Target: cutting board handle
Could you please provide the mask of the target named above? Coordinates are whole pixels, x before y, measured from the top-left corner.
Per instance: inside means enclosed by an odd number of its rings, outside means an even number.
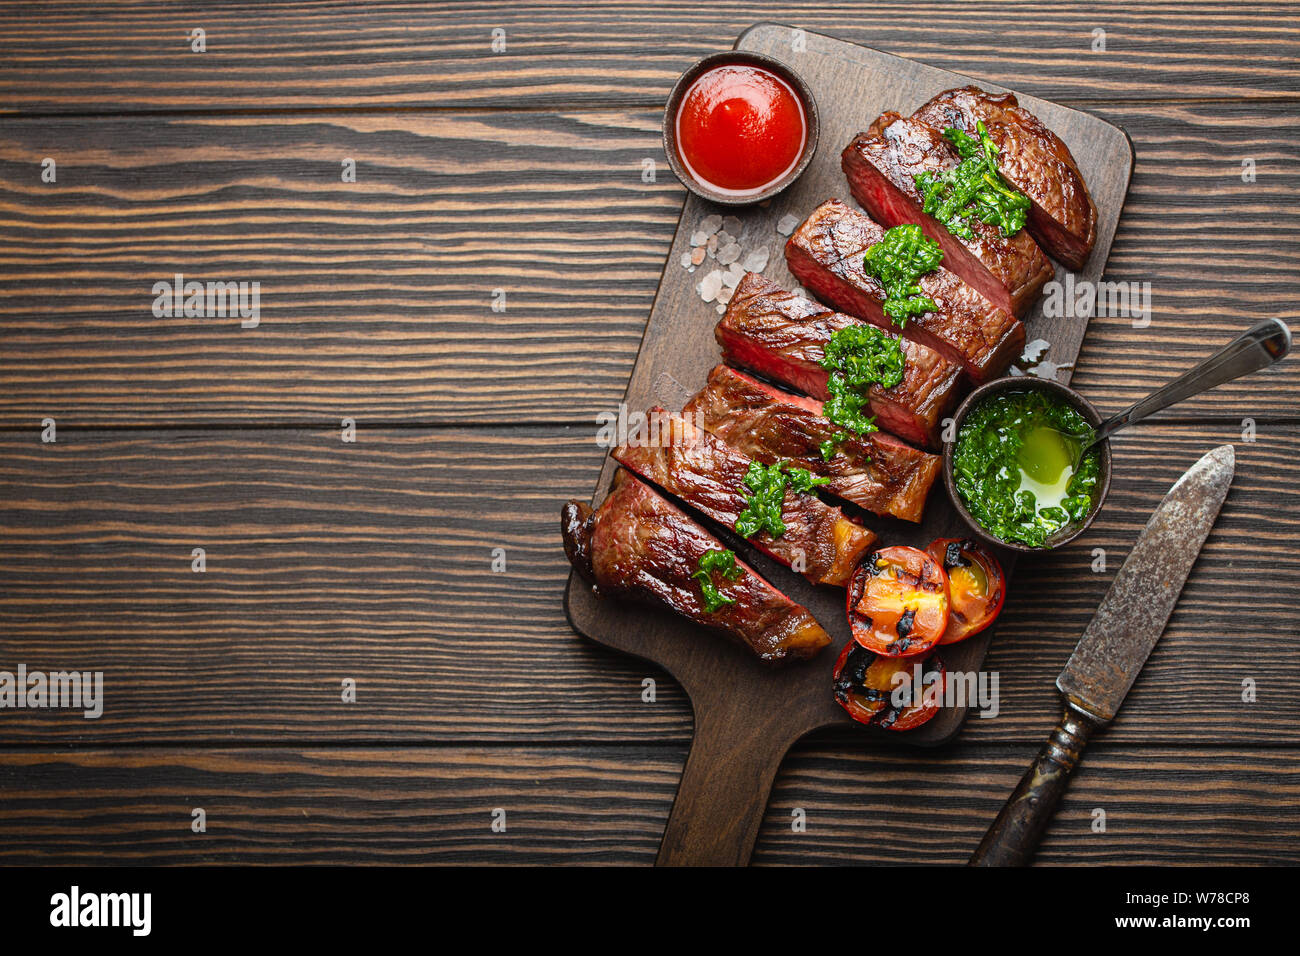
[[[786,734],[770,733],[771,728],[756,727],[752,715],[728,708],[723,714],[710,707],[702,713],[697,709],[695,733],[656,862],[661,866],[743,866],[748,864],[763,817],[776,771],[793,742]]]

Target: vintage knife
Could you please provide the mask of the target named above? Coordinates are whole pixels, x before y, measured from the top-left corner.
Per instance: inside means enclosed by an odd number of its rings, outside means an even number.
[[[987,833],[969,863],[981,866],[1014,866],[1028,864],[1091,734],[1112,720],[1165,627],[1189,573],[1228,493],[1234,470],[1234,446],[1226,444],[1206,454],[1179,479],[1155,510],[1056,682],[1066,702],[1062,719]]]

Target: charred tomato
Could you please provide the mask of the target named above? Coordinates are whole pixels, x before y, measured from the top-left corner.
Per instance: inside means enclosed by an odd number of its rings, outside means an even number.
[[[844,647],[836,663],[833,676],[833,692],[835,698],[852,718],[862,723],[870,723],[873,718],[885,710],[892,687],[893,668],[880,666],[881,662],[891,664],[897,659],[877,657],[856,642],[851,640]]]
[[[833,689],[835,699],[855,721],[898,731],[913,729],[925,723],[937,713],[942,701],[944,665],[937,655],[929,656],[922,665],[916,658],[884,657],[872,654],[855,641],[849,641],[843,649],[835,665]],[[916,687],[917,667],[922,675],[920,687]],[[903,678],[895,677],[902,672]]]
[[[876,724],[883,728],[898,731],[911,730],[927,722],[937,714],[942,705],[945,690],[946,668],[938,655],[931,655],[919,666],[920,684],[916,682],[917,667],[915,658],[893,658],[889,660],[912,665],[908,678],[899,695],[904,697],[903,705],[894,707],[892,694],[889,707],[877,717]]]
[[[889,657],[909,657],[924,653],[939,642],[948,625],[948,582],[942,564],[924,550],[896,545],[873,552],[855,570],[848,589],[847,612],[854,639],[867,650]]]
[[[941,563],[948,579],[949,621],[940,644],[956,643],[987,628],[997,617],[1004,603],[1006,591],[1005,575],[997,559],[983,546],[973,539],[936,539],[927,549],[932,558]]]

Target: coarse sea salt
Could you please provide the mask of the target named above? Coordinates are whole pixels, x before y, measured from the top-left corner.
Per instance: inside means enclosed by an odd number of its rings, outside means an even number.
[[[1035,362],[1039,360],[1050,347],[1050,343],[1044,339],[1038,338],[1030,341],[1026,344],[1020,357],[1021,362]]]
[[[697,290],[704,301],[709,302],[714,300],[722,286],[723,276],[722,271],[715,269],[704,276],[697,286]]]

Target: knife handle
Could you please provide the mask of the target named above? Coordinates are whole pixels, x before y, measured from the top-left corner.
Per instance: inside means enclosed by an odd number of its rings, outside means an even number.
[[[1067,703],[1061,720],[986,834],[969,862],[973,866],[1023,866],[1029,863],[1091,735],[1101,724],[1092,716]]]

